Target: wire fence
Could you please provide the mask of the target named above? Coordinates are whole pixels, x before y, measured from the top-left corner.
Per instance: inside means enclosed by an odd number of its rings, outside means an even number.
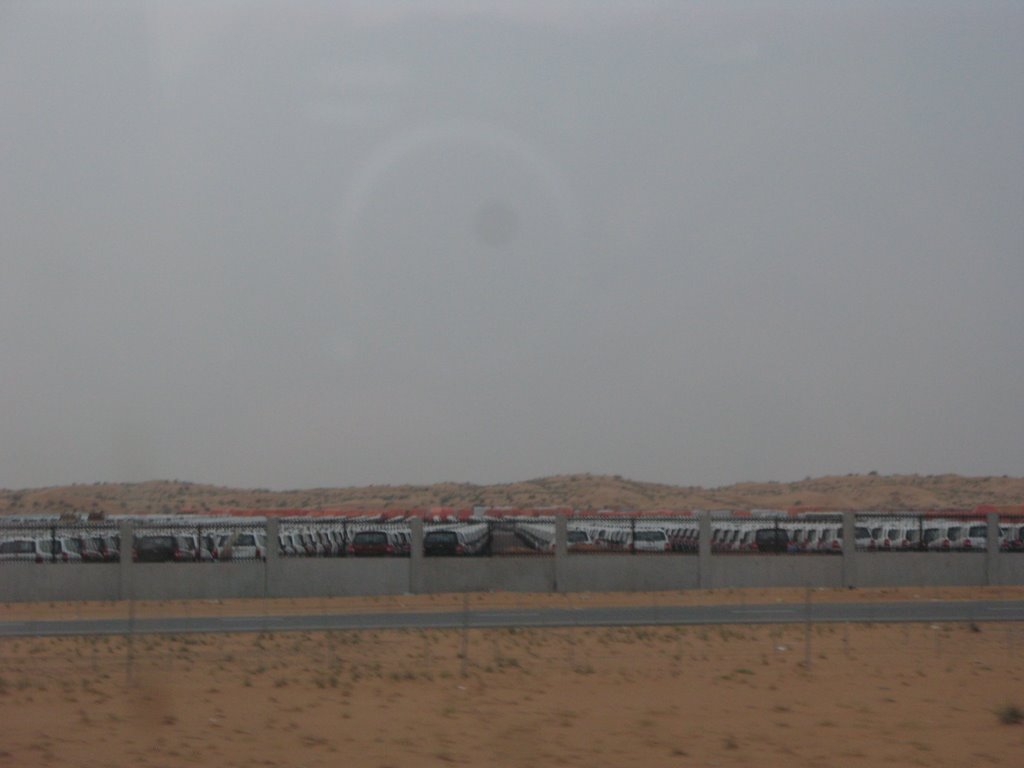
[[[117,562],[120,558],[120,541],[116,525],[99,522],[56,521],[26,521],[22,522],[5,522],[0,529],[0,563],[94,563]]]
[[[983,553],[988,550],[988,524],[986,518],[975,515],[952,515],[942,516],[915,514],[894,514],[860,513],[855,516],[856,550],[868,552],[938,552]],[[1000,520],[998,526],[1001,550],[1011,551],[1010,535],[1020,536],[1019,526],[1009,526]]]
[[[843,525],[841,515],[813,515],[802,518],[789,518],[767,517],[763,518],[735,517],[712,520],[710,550],[713,554],[730,555],[757,554],[790,555],[842,555]]]
[[[409,557],[412,552],[412,521],[375,517],[279,518],[277,542],[268,541],[266,521],[259,519],[134,520],[129,555],[135,562],[263,562],[274,545],[279,557]],[[711,519],[709,550],[714,555],[771,554],[777,555],[842,554],[844,531],[842,514],[826,513],[794,517],[715,516]],[[978,515],[860,512],[854,515],[854,546],[857,552],[932,552],[981,553],[988,551],[988,520]],[[117,521],[17,520],[0,522],[0,563],[112,563],[121,560],[122,548]],[[566,543],[568,554],[697,555],[700,549],[700,521],[697,517],[587,516],[572,515],[566,519]],[[555,517],[504,517],[423,522],[423,556],[432,557],[554,556],[556,546]],[[998,519],[999,551],[1024,554],[1024,516],[1003,516]]]
[[[279,531],[279,553],[285,557],[408,557],[411,553],[411,529],[408,521],[393,521],[364,517],[360,518],[285,518],[281,520]]]
[[[266,560],[267,546],[265,526],[262,522],[209,520],[192,523],[169,523],[165,521],[135,521],[132,548],[132,558],[134,562],[184,562],[207,563],[234,561],[260,562]]]
[[[567,549],[570,554],[614,553],[640,555],[673,554],[697,554],[699,547],[699,522],[697,518],[599,517],[574,516],[567,521]]]
[[[1002,516],[999,521],[1000,529],[1000,550],[1004,552],[1011,552],[1024,553],[1024,517],[1008,516]]]

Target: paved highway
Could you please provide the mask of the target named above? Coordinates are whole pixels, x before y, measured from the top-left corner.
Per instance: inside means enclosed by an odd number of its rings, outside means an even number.
[[[963,622],[1024,621],[1024,601],[929,601],[914,602],[684,606],[585,607],[427,612],[357,613],[283,616],[250,616],[96,619],[0,622],[0,636],[32,636],[134,634],[159,634],[331,630],[539,627],[669,625],[751,624],[810,622]]]

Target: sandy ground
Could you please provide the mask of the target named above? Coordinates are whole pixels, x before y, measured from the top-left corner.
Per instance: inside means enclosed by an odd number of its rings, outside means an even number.
[[[1020,765],[1024,759],[1024,725],[1004,724],[998,714],[1011,704],[1024,709],[1024,624],[858,625],[768,626],[313,632],[274,634],[0,639],[0,766],[79,766],[364,766],[375,768],[458,765],[467,766],[911,766]],[[790,600],[787,590],[738,590],[713,593],[669,593],[653,596],[713,602]],[[889,598],[1020,597],[1020,590],[899,590]],[[590,595],[593,604],[653,599],[651,595]],[[290,601],[280,609],[338,608],[335,601]],[[383,600],[342,603],[348,609],[395,606]],[[440,596],[432,603],[462,606],[462,596]],[[473,596],[484,599],[524,600],[525,596]],[[815,594],[824,603],[848,592]],[[162,613],[181,605],[156,603],[152,608]],[[66,605],[48,609],[64,615]]]

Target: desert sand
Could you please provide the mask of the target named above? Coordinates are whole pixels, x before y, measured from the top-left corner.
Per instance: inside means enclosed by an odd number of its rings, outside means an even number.
[[[218,635],[0,639],[0,766],[370,766],[727,766],[1020,765],[1024,755],[1024,725],[1003,723],[1024,703],[1024,625],[1002,624],[804,625],[696,627],[324,632]],[[281,601],[274,610],[410,610],[410,604],[461,608],[465,597],[454,595],[331,601]],[[613,605],[639,600],[790,601],[787,590],[722,590],[715,593],[571,596],[574,600]],[[997,590],[889,590],[880,595],[838,590],[814,599],[916,599],[1020,598],[1020,589]],[[472,595],[477,605],[555,604],[565,596]],[[251,604],[193,603],[187,610],[250,612]],[[73,618],[66,604],[31,606],[37,617]],[[154,603],[135,610],[186,614],[184,604]],[[25,606],[4,606],[0,620],[30,609]],[[91,610],[124,610],[124,605],[92,604]]]

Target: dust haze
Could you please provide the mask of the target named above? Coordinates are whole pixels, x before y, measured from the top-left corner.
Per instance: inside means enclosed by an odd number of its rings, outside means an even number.
[[[481,3],[433,3],[6,3],[0,10],[0,467],[0,488],[160,478],[275,488],[453,481],[495,483],[563,473],[613,473],[652,482],[710,485],[854,472],[1021,475],[1024,452],[1024,6],[1018,3],[549,3]]]

